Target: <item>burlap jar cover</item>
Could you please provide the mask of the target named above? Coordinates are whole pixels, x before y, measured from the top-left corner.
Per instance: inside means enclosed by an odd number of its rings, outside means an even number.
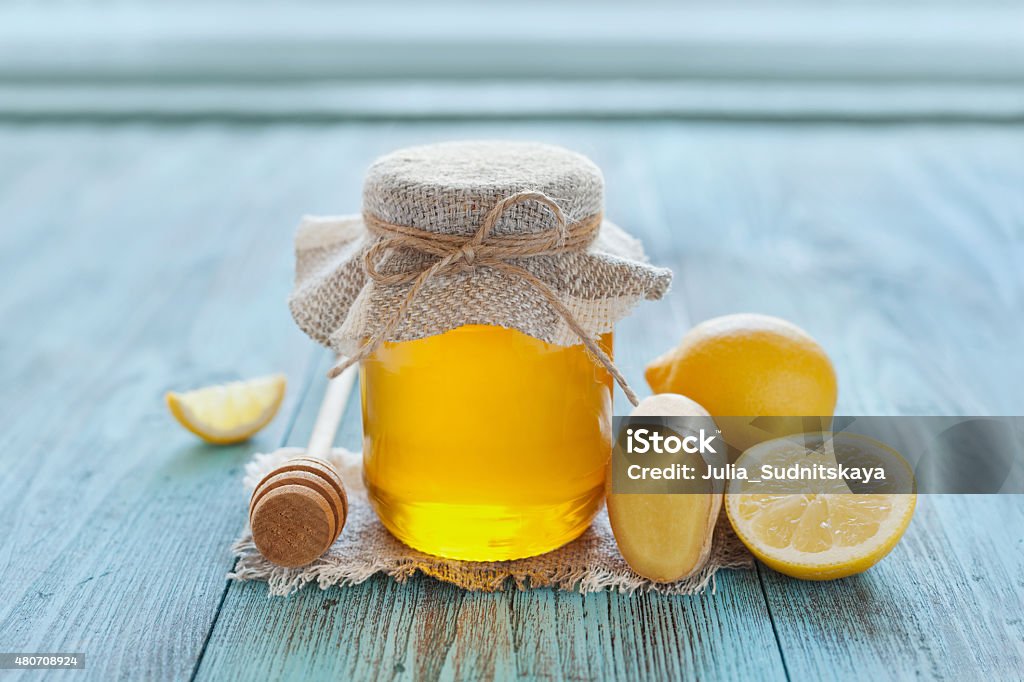
[[[439,334],[464,325],[481,324],[512,328],[549,343],[566,346],[585,344],[596,361],[604,365],[635,404],[636,398],[618,370],[595,342],[640,301],[661,299],[670,285],[671,271],[648,264],[639,242],[603,217],[603,179],[599,169],[585,157],[554,146],[531,143],[463,142],[408,148],[380,158],[367,172],[361,216],[304,218],[296,239],[296,283],[289,303],[294,318],[303,331],[344,358],[333,374],[366,356],[384,341],[407,341]],[[470,589],[499,590],[508,580],[520,587],[548,585],[580,590],[652,588],[671,593],[689,593],[703,588],[719,568],[747,565],[750,557],[736,547],[730,532],[720,525],[711,559],[702,573],[674,585],[654,586],[632,572],[618,554],[603,510],[584,536],[549,555],[514,561],[481,563],[453,561],[424,554],[393,540],[372,513],[359,486],[355,491],[352,516],[342,537],[322,559],[303,569],[283,569],[263,560],[246,534],[234,546],[240,559],[232,578],[268,580],[274,593],[284,594],[314,579],[322,586],[360,582],[379,571],[401,579],[419,571]],[[334,454],[348,486],[359,474],[358,459]],[[273,457],[259,455],[249,467],[250,483],[274,466]]]
[[[599,169],[585,157],[554,146],[527,143],[470,142],[433,145],[401,150],[381,158],[370,167],[364,186],[363,215],[346,218],[306,218],[296,236],[297,278],[290,305],[294,319],[307,334],[354,362],[381,340],[408,341],[438,334],[464,325],[481,324],[511,328],[555,345],[569,346],[584,343],[608,368],[631,397],[628,387],[594,341],[628,313],[641,300],[662,298],[671,281],[671,271],[648,265],[639,242],[603,217],[603,180]]]

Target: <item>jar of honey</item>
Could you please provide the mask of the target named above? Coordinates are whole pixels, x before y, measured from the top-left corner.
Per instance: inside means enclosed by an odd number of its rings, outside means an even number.
[[[610,454],[614,383],[629,389],[613,361],[612,327],[638,300],[659,298],[667,289],[672,274],[647,263],[637,242],[603,217],[603,178],[588,159],[555,146],[521,143],[474,142],[441,144],[402,150],[379,159],[367,173],[362,217],[307,219],[297,237],[298,276],[291,302],[292,314],[307,333],[346,356],[342,366],[359,362],[363,423],[363,475],[369,499],[384,526],[401,541],[424,552],[454,559],[485,561],[516,559],[550,551],[583,534],[603,502]]]

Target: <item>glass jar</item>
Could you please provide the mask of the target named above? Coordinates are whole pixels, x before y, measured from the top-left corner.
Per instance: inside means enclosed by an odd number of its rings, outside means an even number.
[[[545,553],[579,536],[589,525],[602,502],[611,446],[612,382],[608,372],[591,358],[582,345],[566,347],[549,344],[510,328],[470,325],[418,340],[386,343],[360,364],[364,443],[364,479],[370,501],[387,530],[405,543],[424,552],[453,559],[487,561],[515,559]],[[601,336],[601,347],[611,356],[612,333]]]
[[[296,237],[296,279],[289,305],[294,319],[305,332],[343,357],[329,375],[360,363],[364,437],[364,479],[372,505],[385,526],[399,539],[424,552],[463,560],[506,560],[548,552],[582,534],[601,505],[611,450],[612,383],[620,384],[627,398],[636,399],[611,359],[612,328],[641,301],[661,299],[671,283],[671,271],[648,264],[639,242],[604,216],[604,181],[599,168],[584,156],[556,146],[530,142],[460,141],[401,149],[377,159],[366,172],[360,215],[306,217]]]

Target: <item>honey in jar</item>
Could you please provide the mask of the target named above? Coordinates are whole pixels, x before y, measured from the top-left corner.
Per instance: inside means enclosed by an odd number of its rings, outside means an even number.
[[[515,330],[493,326],[469,325],[423,339],[384,344],[360,365],[363,417],[364,479],[370,499],[384,525],[399,539],[420,551],[458,559],[479,560],[513,559],[547,552],[575,538],[587,528],[602,502],[609,456],[612,409],[612,378],[590,358],[582,345],[562,347],[540,341]],[[610,354],[612,334],[604,334],[600,343]]]

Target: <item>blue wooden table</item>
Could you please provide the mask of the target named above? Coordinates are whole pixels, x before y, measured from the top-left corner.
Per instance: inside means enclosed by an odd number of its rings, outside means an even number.
[[[1024,499],[1012,496],[924,496],[906,537],[887,559],[863,575],[823,584],[794,581],[764,568],[719,574],[716,591],[692,597],[527,591],[479,595],[422,577],[401,585],[383,578],[345,589],[307,589],[289,598],[268,598],[264,584],[226,582],[233,561],[228,547],[246,523],[242,468],[252,452],[305,442],[322,392],[327,357],[296,330],[284,305],[291,281],[293,231],[301,214],[358,211],[361,174],[373,156],[408,143],[466,137],[534,138],[564,144],[590,155],[606,170],[608,215],[643,238],[655,262],[675,269],[676,283],[666,302],[645,305],[619,328],[617,359],[639,387],[643,365],[697,321],[728,312],[755,311],[784,316],[811,331],[831,353],[840,378],[840,414],[1022,414],[1024,404],[1024,129],[1019,126],[723,124],[653,121],[355,122],[337,124],[105,123],[0,124],[0,520],[0,651],[81,651],[87,669],[51,675],[69,679],[508,679],[1019,679],[1024,676]],[[286,404],[272,425],[249,444],[218,448],[201,444],[170,420],[162,401],[164,391],[276,371],[288,372]],[[357,404],[352,403],[337,442],[358,446]]]

